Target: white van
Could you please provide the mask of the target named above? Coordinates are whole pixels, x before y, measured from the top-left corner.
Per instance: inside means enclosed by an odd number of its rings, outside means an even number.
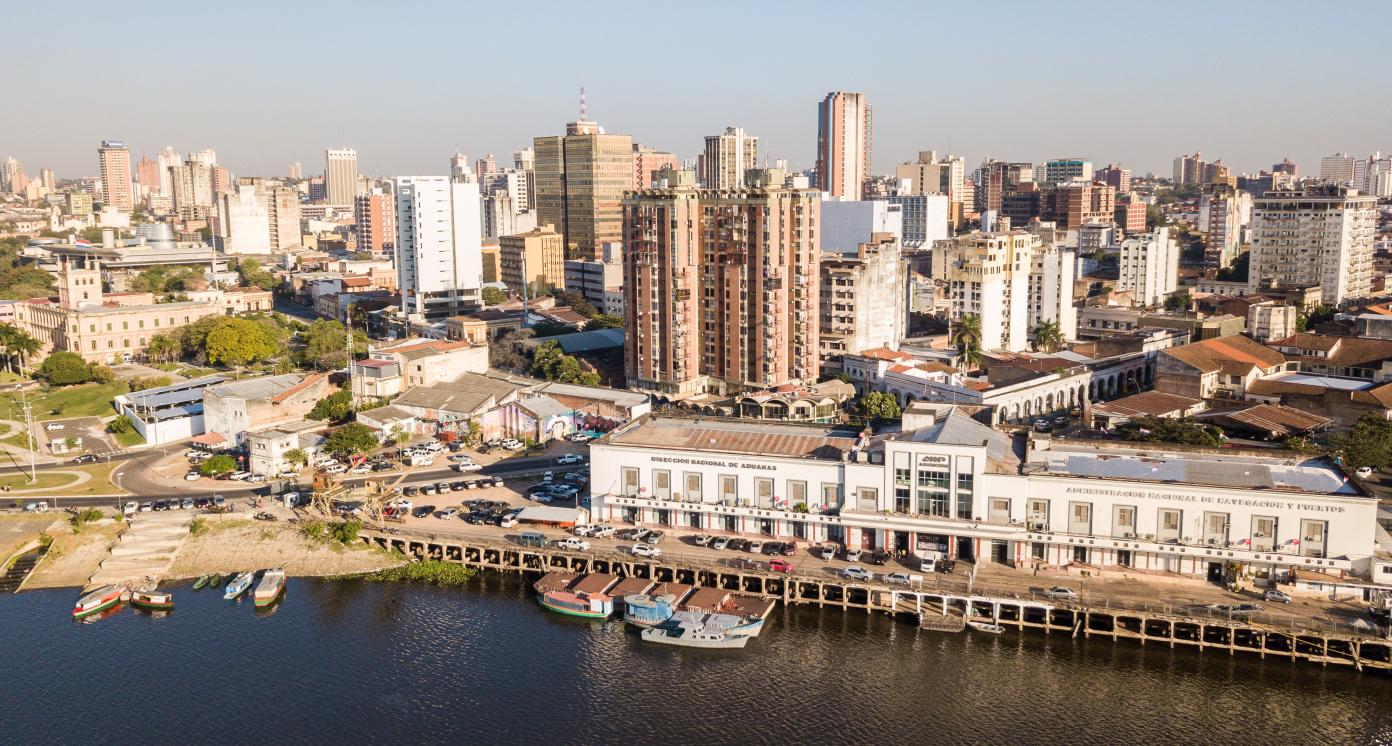
[[[420,466],[432,466],[435,458],[434,454],[428,453],[415,452],[410,454],[409,459],[409,465],[413,467]]]

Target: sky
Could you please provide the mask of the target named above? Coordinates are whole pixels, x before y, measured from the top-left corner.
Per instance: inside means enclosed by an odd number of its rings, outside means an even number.
[[[971,168],[985,157],[1034,162],[1075,155],[1168,176],[1174,156],[1195,151],[1252,173],[1288,156],[1313,174],[1322,155],[1392,148],[1392,60],[1376,32],[1392,22],[1392,2],[952,2],[591,2],[324,2],[313,0],[112,3],[3,1],[6,104],[0,108],[0,157],[14,155],[31,175],[48,166],[61,178],[97,174],[96,149],[103,138],[125,140],[136,159],[172,146],[181,153],[211,147],[236,175],[279,175],[298,160],[306,174],[322,173],[325,147],[356,147],[361,172],[374,176],[445,174],[454,151],[476,158],[492,152],[502,164],[535,136],[557,134],[577,116],[579,87],[586,88],[590,116],[610,131],[688,158],[701,150],[704,136],[737,125],[760,137],[761,158],[786,158],[794,169],[814,163],[817,101],[833,90],[866,92],[874,109],[874,168],[882,174],[927,148],[964,155]]]

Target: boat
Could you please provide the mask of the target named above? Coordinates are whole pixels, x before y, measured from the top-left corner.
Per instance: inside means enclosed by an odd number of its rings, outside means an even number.
[[[123,594],[123,589],[114,585],[106,585],[93,590],[85,594],[78,599],[72,612],[72,616],[79,619],[105,610],[114,606],[120,602]]]
[[[645,641],[678,646],[718,649],[744,648],[751,637],[745,635],[730,635],[723,627],[670,619],[668,622],[641,631],[641,637]]]
[[[200,575],[195,581],[192,588],[195,591],[200,590],[208,584],[211,576],[204,574],[206,575]]]
[[[988,622],[976,621],[967,621],[965,625],[976,631],[994,634],[1000,634],[1004,632],[1004,628],[1000,625]]]
[[[624,618],[626,622],[641,627],[651,627],[666,621],[672,617],[676,610],[676,596],[671,594],[663,594],[652,596],[645,594],[632,594],[624,596]]]
[[[135,607],[154,610],[169,610],[173,608],[172,593],[145,588],[132,591],[130,602]]]
[[[247,571],[238,574],[233,577],[228,584],[225,590],[224,599],[231,600],[237,598],[247,590],[251,585],[254,579],[254,572]]]
[[[546,591],[540,597],[540,602],[545,608],[562,614],[592,619],[605,619],[613,613],[613,598],[603,594],[572,593],[568,591]]]
[[[690,622],[707,626],[715,625],[724,629],[727,635],[736,635],[752,637],[758,636],[764,623],[762,618],[723,613],[707,613],[695,611],[678,611],[671,616],[672,620]]]
[[[221,573],[213,573],[210,578],[207,584],[207,588],[215,588],[221,586],[222,584],[223,577]]]
[[[266,570],[257,584],[253,593],[254,604],[258,607],[268,606],[277,600],[283,591],[286,577],[283,569],[277,568]]]

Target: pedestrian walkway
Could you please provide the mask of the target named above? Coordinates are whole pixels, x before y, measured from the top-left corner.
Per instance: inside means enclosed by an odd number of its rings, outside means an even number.
[[[31,450],[5,442],[2,440],[24,432],[25,427],[24,423],[12,420],[0,419],[0,428],[4,428],[4,432],[0,432],[0,452],[11,455],[9,458],[0,457],[0,465],[9,462],[28,464],[30,458]],[[39,452],[33,452],[34,462],[40,464],[47,464],[58,463],[61,459]]]
[[[130,519],[130,525],[111,549],[109,554],[89,581],[88,587],[127,583],[144,584],[157,583],[168,571],[189,532],[191,523],[195,516],[194,511],[168,511],[156,513],[140,513]]]

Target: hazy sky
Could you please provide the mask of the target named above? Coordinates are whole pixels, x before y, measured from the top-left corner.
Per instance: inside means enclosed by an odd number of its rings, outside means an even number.
[[[0,108],[0,156],[16,155],[31,175],[48,166],[61,176],[96,175],[98,141],[123,138],[137,158],[171,145],[181,152],[212,146],[223,164],[239,175],[283,173],[296,160],[307,174],[322,172],[325,146],[355,147],[364,174],[443,174],[456,148],[474,158],[492,152],[502,162],[537,135],[559,133],[577,114],[577,90],[583,78],[592,118],[643,143],[689,157],[725,125],[739,125],[761,137],[761,155],[806,168],[814,158],[817,101],[829,90],[865,91],[875,109],[873,153],[880,173],[926,149],[961,153],[974,166],[984,155],[1035,162],[1074,154],[1167,175],[1174,155],[1198,150],[1239,170],[1255,171],[1288,156],[1313,173],[1322,154],[1392,149],[1392,61],[1383,35],[1392,20],[1392,2],[1039,2],[1019,3],[761,2],[352,2],[29,2],[4,0],[5,105]]]

